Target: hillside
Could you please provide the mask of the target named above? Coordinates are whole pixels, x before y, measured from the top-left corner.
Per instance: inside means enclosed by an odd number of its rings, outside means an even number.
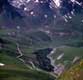
[[[83,80],[82,73],[83,75],[83,1],[81,0],[0,0],[0,80]]]
[[[3,45],[1,50],[0,48],[0,79],[3,80],[28,80],[26,79],[32,80],[36,80],[34,79],[41,80],[54,80],[54,78],[50,75],[47,73],[42,71],[38,71],[34,69],[32,69],[28,66],[29,65],[24,63],[18,58],[16,57],[20,54],[18,53],[17,53],[16,49],[17,51],[15,43],[7,43],[4,45],[5,44],[1,44]],[[3,65],[5,66],[1,66],[1,63],[5,64]]]

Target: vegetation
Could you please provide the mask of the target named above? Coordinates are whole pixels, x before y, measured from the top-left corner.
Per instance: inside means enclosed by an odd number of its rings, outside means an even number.
[[[79,60],[83,58],[83,53],[82,55],[83,51],[83,48],[81,47],[82,48],[78,47],[73,47],[63,46],[58,48],[57,48],[54,54],[52,56],[54,60],[55,58],[55,64],[62,63],[67,67],[65,68],[68,68],[72,66],[73,61],[75,58],[76,57],[80,58],[79,59]],[[57,60],[57,57],[62,54],[63,53],[64,53],[63,57],[59,60]],[[78,63],[78,60],[77,61]]]
[[[27,68],[26,65],[17,58],[15,57],[18,55],[16,51],[16,47],[15,43],[7,43],[9,44],[5,44],[4,47],[3,46],[1,50],[0,48],[0,63],[6,64],[4,66],[0,66],[0,80],[54,80],[54,77],[50,75],[49,74],[42,71],[38,71],[34,69],[30,69],[27,64]]]
[[[77,64],[72,67],[67,71],[64,72],[59,79],[60,80],[83,80],[83,60],[81,60],[79,64]]]

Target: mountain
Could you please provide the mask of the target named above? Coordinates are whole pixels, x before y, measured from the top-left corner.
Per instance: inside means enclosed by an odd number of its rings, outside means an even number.
[[[42,30],[43,35],[45,32],[51,39],[53,43],[55,41],[57,44],[57,40],[63,43],[63,41],[67,40],[68,41],[71,43],[70,41],[74,38],[74,39],[78,39],[76,38],[79,37],[79,41],[81,40],[83,33],[82,24],[83,26],[82,21],[82,16],[83,10],[82,1],[78,1],[78,2],[67,0],[68,1],[63,0],[60,2],[60,6],[57,6],[56,2],[47,0],[40,0],[37,2],[38,1],[33,1],[33,0],[26,2],[27,1],[23,0],[22,1],[21,3],[20,0],[18,0],[16,3],[15,0],[11,1],[12,0],[6,1],[8,0],[1,0],[1,9],[2,11],[0,17],[0,27],[3,28],[10,29],[14,29],[16,34],[14,35],[17,35],[17,33],[21,36],[27,35],[25,34],[29,34],[28,35],[28,40],[27,37],[25,39],[31,42],[33,44],[37,44],[38,41],[40,42],[38,44],[41,44],[42,41],[44,44],[44,40],[41,40],[38,35],[39,34],[41,34],[40,30],[41,32]],[[30,34],[27,33],[30,32],[30,31],[35,35],[34,37]],[[33,33],[34,30],[37,33]],[[17,4],[18,2],[18,6],[16,6]],[[67,44],[69,43],[65,43],[63,44]],[[45,38],[40,37],[43,39]],[[45,35],[42,36],[45,37]]]
[[[1,13],[5,11],[8,16],[12,16],[10,17],[13,18],[17,16],[21,18],[22,16],[21,17],[20,12],[19,14],[17,10],[16,12],[16,8],[11,5],[10,4],[8,1],[9,0],[0,0],[0,11]]]
[[[61,2],[59,2],[59,0],[56,2],[53,0],[49,1],[51,0],[38,0],[38,2],[33,0],[28,1],[24,0],[20,1],[21,0],[15,1],[17,0],[10,1],[12,0],[1,0],[1,8],[0,6],[1,10],[0,8],[1,11],[0,12],[2,12],[1,14],[1,18],[2,18],[0,22],[1,22],[2,26],[1,24],[2,27],[4,23],[4,26],[8,26],[12,27],[12,26],[16,28],[17,25],[18,27],[18,25],[25,28],[32,29],[36,28],[45,27],[47,25],[51,26],[55,26],[55,23],[59,23],[57,22],[62,21],[60,22],[66,21],[67,23],[68,19],[69,19],[73,17],[74,13],[77,14],[77,13],[80,14],[83,8],[82,9],[83,5],[82,7],[82,1],[75,2],[71,0],[61,0]],[[58,2],[61,5],[57,7]],[[64,24],[66,22],[62,23]],[[49,25],[51,24],[52,24],[54,25]]]
[[[69,71],[70,69],[73,65],[77,65],[83,58],[83,53],[82,55],[83,49],[82,50],[83,44],[83,1],[81,0],[0,0],[0,79],[3,80],[49,80],[54,80],[59,78],[59,76],[62,80],[65,73],[60,77],[61,74],[66,71]],[[66,76],[64,79],[65,80]]]

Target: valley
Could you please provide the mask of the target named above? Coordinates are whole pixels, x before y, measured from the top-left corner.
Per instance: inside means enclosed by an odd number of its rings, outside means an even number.
[[[83,71],[83,1],[81,0],[0,0],[0,80],[83,80],[83,75],[82,77]]]

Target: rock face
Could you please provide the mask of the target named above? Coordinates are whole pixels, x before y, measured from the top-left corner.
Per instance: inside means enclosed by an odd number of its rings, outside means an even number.
[[[33,53],[37,56],[36,57],[38,62],[39,62],[38,67],[42,69],[50,72],[54,70],[54,66],[51,65],[51,61],[50,60],[47,56],[52,50],[51,48],[47,48],[45,49],[39,50],[36,52]]]
[[[38,9],[38,7],[45,4],[47,6],[48,9],[52,9],[55,10],[56,13],[56,9],[59,9],[60,12],[61,14],[64,15],[68,13],[71,13],[71,11],[77,12],[77,13],[80,12],[83,6],[82,3],[83,4],[83,1],[82,0],[19,0],[17,1],[17,0],[9,0],[9,2],[13,6],[17,8],[23,9],[24,11],[30,11],[30,10],[34,10],[35,9],[35,11]],[[38,5],[39,5],[37,8],[36,7]],[[6,0],[5,0],[6,1]],[[35,8],[36,8],[36,9]],[[38,11],[39,12],[39,11]]]
[[[1,20],[0,23],[1,26],[2,22],[5,22],[2,24],[6,25],[4,24],[9,24],[5,26],[11,26],[9,25],[13,26],[14,24],[14,27],[18,25],[21,25],[25,28],[26,26],[29,30],[29,26],[32,30],[35,26],[36,27],[40,28],[42,25],[42,27],[46,25],[51,25],[49,28],[52,26],[51,24],[53,24],[54,27],[59,20],[60,23],[62,19],[62,22],[64,17],[67,18],[67,19],[65,19],[66,23],[68,21],[66,20],[71,18],[72,18],[72,14],[75,13],[80,13],[82,11],[83,7],[83,1],[80,0],[79,2],[73,2],[70,0],[56,0],[59,1],[60,5],[60,7],[59,8],[55,7],[52,7],[57,5],[52,2],[57,1],[55,0],[0,0],[0,13],[3,12],[3,16],[5,17],[3,21]],[[17,20],[9,20],[9,18],[12,18]],[[19,7],[15,6],[17,5],[18,2]],[[18,17],[22,19],[17,19]],[[4,15],[5,13],[6,17]],[[15,25],[16,23],[17,25]]]
[[[8,0],[0,0],[0,13],[3,13],[5,10],[5,14],[7,14],[7,16],[11,16],[11,18],[13,18],[17,17],[17,16],[21,18],[22,17],[15,7],[14,7],[11,5],[10,4]]]

